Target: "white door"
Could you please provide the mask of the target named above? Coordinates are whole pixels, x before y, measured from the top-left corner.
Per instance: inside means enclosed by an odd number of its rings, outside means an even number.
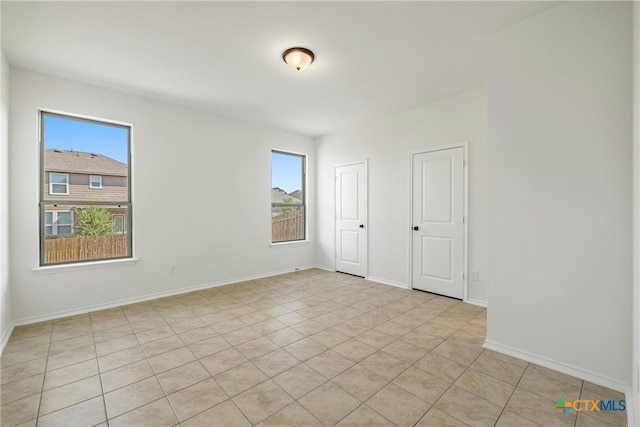
[[[367,273],[367,166],[365,162],[350,165],[335,167],[336,201],[336,222],[335,226],[336,234],[336,271],[342,272],[364,277]]]
[[[413,161],[412,264],[412,278],[413,288],[461,299],[463,299],[465,258],[465,245],[464,206],[465,200],[464,147],[458,147],[413,155]]]

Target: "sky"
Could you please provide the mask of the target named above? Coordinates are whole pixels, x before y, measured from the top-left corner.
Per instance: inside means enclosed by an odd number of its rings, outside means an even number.
[[[128,163],[128,128],[78,120],[49,115],[44,115],[44,139],[45,149],[52,149],[71,150],[101,154],[126,164]]]
[[[305,158],[301,156],[285,154],[276,152],[272,152],[272,188],[279,187],[289,194],[297,190],[301,190],[302,176],[302,163]]]

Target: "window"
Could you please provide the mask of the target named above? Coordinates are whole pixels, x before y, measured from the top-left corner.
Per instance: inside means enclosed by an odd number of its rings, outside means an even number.
[[[72,211],[45,211],[45,236],[73,235],[73,215]]]
[[[65,264],[119,258],[128,258],[132,257],[131,214],[131,169],[130,160],[131,126],[40,111],[41,142],[40,243],[40,265]],[[90,191],[93,189],[104,189],[99,192]]]
[[[305,192],[305,177],[306,157],[302,155],[277,151],[272,151],[271,160],[272,169],[271,184],[271,210],[272,232],[272,243],[305,240],[305,220],[306,216],[305,209],[306,205]]]
[[[114,234],[120,234],[124,233],[124,215],[113,215],[113,230]]]
[[[69,195],[69,175],[65,173],[49,173],[49,195]]]
[[[93,189],[101,189],[102,187],[102,176],[98,175],[90,175],[89,178],[89,187]]]

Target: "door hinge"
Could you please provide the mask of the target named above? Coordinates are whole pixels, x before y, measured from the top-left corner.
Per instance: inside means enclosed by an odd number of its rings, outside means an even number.
[[[466,216],[463,216],[462,220],[463,224],[466,224]]]
[[[463,272],[461,273],[462,281],[466,280],[465,279],[465,273]]]

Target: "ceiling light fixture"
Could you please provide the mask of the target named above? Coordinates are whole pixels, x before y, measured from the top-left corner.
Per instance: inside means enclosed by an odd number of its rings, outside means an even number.
[[[305,48],[299,47],[294,47],[286,50],[282,55],[284,62],[288,64],[292,68],[298,71],[300,71],[304,69],[311,64],[314,60],[314,56],[313,52]]]

